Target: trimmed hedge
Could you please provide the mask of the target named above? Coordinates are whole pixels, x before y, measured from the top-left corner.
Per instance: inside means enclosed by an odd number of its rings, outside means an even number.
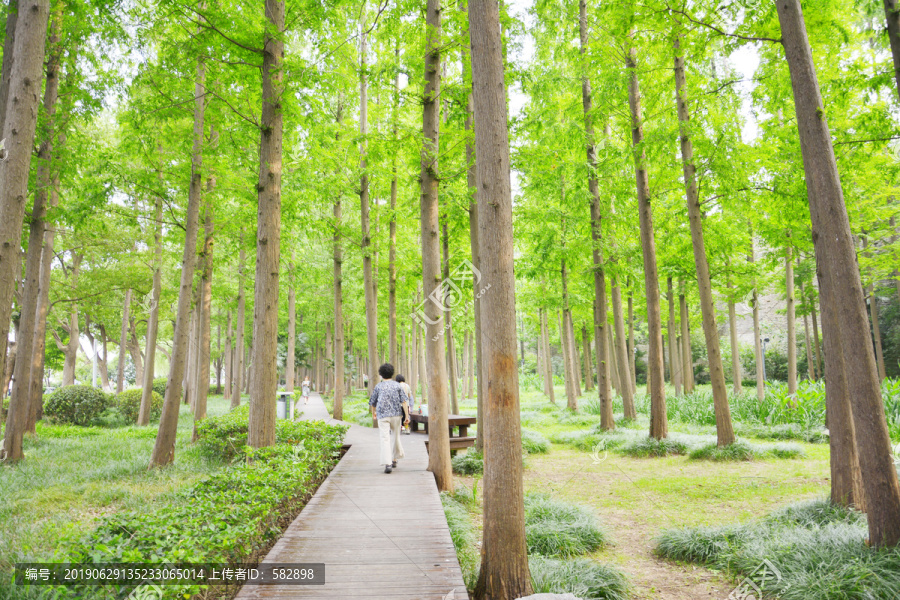
[[[49,395],[45,400],[43,410],[45,416],[58,423],[86,426],[94,424],[102,414],[112,403],[110,396],[99,389],[86,385],[74,385],[60,388]]]
[[[138,388],[134,388],[123,391],[115,397],[115,403],[116,407],[130,424],[136,424],[138,419],[142,395],[142,389]],[[161,415],[163,403],[163,396],[158,393],[154,390],[152,393],[150,416],[151,421],[159,419]]]
[[[164,398],[166,393],[167,385],[167,378],[163,377],[161,378],[155,378],[152,383],[153,390],[157,393]]]
[[[246,460],[224,468],[209,478],[172,495],[164,504],[146,510],[115,513],[102,517],[96,530],[65,546],[65,561],[93,564],[108,562],[160,562],[231,563],[242,562],[270,544],[290,522],[338,460],[346,426],[304,421],[302,429],[296,429],[297,439],[279,441],[275,446],[261,449],[240,448]],[[204,586],[175,586],[170,591],[179,597],[188,597],[201,591]],[[227,415],[207,419],[203,424],[239,421],[244,411],[233,411]]]

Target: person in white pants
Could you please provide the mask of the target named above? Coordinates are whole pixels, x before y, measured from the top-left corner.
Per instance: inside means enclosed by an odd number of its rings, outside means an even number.
[[[385,363],[379,369],[379,374],[383,380],[374,387],[369,403],[372,416],[377,419],[380,433],[380,464],[385,466],[384,473],[390,473],[397,465],[397,461],[404,456],[403,449],[400,440],[400,432],[401,422],[405,424],[409,423],[409,403],[407,395],[399,383],[393,380],[394,368],[391,364]],[[393,443],[390,439],[393,433]]]

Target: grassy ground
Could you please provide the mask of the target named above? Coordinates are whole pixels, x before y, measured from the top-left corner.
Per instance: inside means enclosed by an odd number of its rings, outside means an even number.
[[[569,445],[553,444],[549,453],[528,455],[524,477],[526,491],[549,493],[552,497],[587,506],[594,510],[609,533],[610,546],[589,555],[600,562],[616,566],[628,574],[634,599],[692,600],[696,598],[725,599],[736,584],[727,577],[702,567],[678,564],[658,558],[653,552],[655,538],[665,529],[698,525],[719,525],[746,521],[764,515],[773,509],[803,499],[824,497],[829,491],[829,445],[792,442],[801,447],[806,455],[802,458],[722,462],[689,459],[686,455],[661,458],[631,458],[614,451],[579,450]],[[541,393],[524,390],[521,395],[523,426],[549,437],[558,433],[584,431],[599,423],[599,416],[588,414],[573,415],[553,407]],[[670,432],[691,435],[714,433],[714,428],[670,421]],[[457,482],[482,492],[477,478],[457,476]],[[470,402],[462,402],[460,412],[473,413],[476,407]],[[742,436],[749,442],[764,445],[773,440]],[[638,427],[647,435],[642,418],[628,427]],[[557,387],[556,394],[564,403],[564,390]],[[592,394],[582,398],[583,407]],[[474,523],[480,527],[477,514]]]
[[[13,467],[0,467],[0,540],[0,572],[8,571],[14,562],[51,560],[61,538],[71,534],[92,529],[94,517],[118,510],[147,507],[164,495],[191,484],[221,467],[221,463],[203,458],[190,443],[193,420],[188,406],[183,405],[180,414],[174,466],[165,469],[147,470],[157,430],[156,423],[144,428],[130,427],[111,429],[58,426],[39,424],[36,437],[25,440],[26,460]],[[212,416],[228,412],[229,404],[220,396],[210,396],[207,413]]]

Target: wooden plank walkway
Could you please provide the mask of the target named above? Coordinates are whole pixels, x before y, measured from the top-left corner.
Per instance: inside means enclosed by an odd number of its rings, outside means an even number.
[[[237,596],[238,600],[275,599],[337,598],[377,600],[462,600],[468,597],[433,476],[428,470],[423,434],[401,436],[405,456],[391,474],[385,474],[379,465],[378,430],[353,424],[344,439],[351,447],[300,514],[279,539],[263,561],[273,563],[325,563],[325,585],[245,585]],[[332,422],[320,396],[313,392],[301,418]]]

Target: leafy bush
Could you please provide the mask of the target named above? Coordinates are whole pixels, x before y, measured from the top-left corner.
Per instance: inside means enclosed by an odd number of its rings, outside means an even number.
[[[527,430],[521,430],[523,450],[529,454],[546,453],[550,451],[550,441],[538,432]]]
[[[303,435],[295,439],[282,441],[271,447],[247,451],[247,460],[222,469],[210,477],[173,495],[163,504],[138,511],[117,512],[102,517],[97,528],[82,538],[68,543],[63,551],[66,562],[102,563],[107,562],[179,562],[212,563],[242,562],[271,541],[299,510],[309,495],[337,462],[345,427],[306,421]],[[200,591],[200,586],[181,586],[172,593],[190,595]]]
[[[161,378],[155,378],[152,383],[153,390],[157,393],[164,398],[166,393],[167,385],[167,378],[163,377]]]
[[[247,440],[249,425],[249,405],[244,404],[221,416],[208,418],[197,423],[198,444],[204,454],[228,461],[244,455],[248,451]],[[277,420],[275,433],[276,445],[306,443],[311,439],[320,441],[323,434],[319,422]],[[330,435],[330,430],[324,430]]]
[[[587,508],[555,500],[546,495],[534,494],[527,494],[525,498],[525,512],[526,538],[529,554],[567,557],[579,555],[594,551],[606,543],[606,536],[593,512]]]
[[[754,437],[762,439],[789,440],[795,439],[805,441],[809,443],[827,443],[829,439],[827,430],[821,428],[803,429],[799,425],[791,423],[769,426],[754,424],[747,424],[735,423],[735,433],[745,437]]]
[[[117,408],[122,414],[128,423],[133,424],[137,423],[139,414],[142,395],[142,389],[138,388],[131,388],[122,392],[115,397],[115,404]],[[158,393],[154,390],[151,396],[151,402],[150,417],[151,421],[159,419],[162,411],[163,401],[163,396]]]
[[[718,569],[729,570],[737,576],[749,576],[768,560],[781,573],[781,579],[768,581],[764,591],[766,595],[787,600],[863,600],[900,597],[900,548],[874,549],[866,546],[867,531],[864,514],[832,505],[827,499],[786,507],[760,520],[739,527],[695,528],[663,532],[655,551],[666,558],[704,563]]]
[[[529,555],[529,568],[532,580],[533,592],[538,593],[554,593],[559,594],[570,593],[583,600],[627,600],[629,596],[629,586],[623,573],[611,567],[600,564],[590,559],[560,560]]]
[[[473,448],[462,454],[457,454],[451,461],[453,472],[462,475],[471,475],[484,473],[484,465],[483,456],[479,453],[475,452]]]
[[[660,440],[650,437],[645,437],[634,441],[623,447],[620,451],[626,455],[635,458],[660,457],[675,455],[682,455],[687,453],[687,445],[683,442],[667,438]]]
[[[109,396],[101,390],[87,385],[74,385],[62,387],[53,392],[46,400],[44,404],[44,415],[59,423],[87,426],[95,423],[101,415],[111,404]]]

